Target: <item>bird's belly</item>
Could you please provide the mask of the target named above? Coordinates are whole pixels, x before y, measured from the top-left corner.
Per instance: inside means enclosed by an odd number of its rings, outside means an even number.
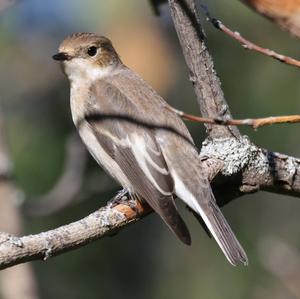
[[[95,136],[92,130],[87,123],[82,123],[79,129],[79,133],[81,138],[87,147],[90,153],[98,163],[98,164],[102,166],[104,170],[110,174],[114,179],[120,183],[123,187],[128,189],[129,191],[133,189],[129,181],[124,173],[119,166],[106,152],[102,147]]]

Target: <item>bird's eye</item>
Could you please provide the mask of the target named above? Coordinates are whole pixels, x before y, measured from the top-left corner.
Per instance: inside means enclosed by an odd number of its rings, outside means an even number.
[[[97,52],[97,47],[93,46],[89,47],[87,52],[89,56],[95,56]]]

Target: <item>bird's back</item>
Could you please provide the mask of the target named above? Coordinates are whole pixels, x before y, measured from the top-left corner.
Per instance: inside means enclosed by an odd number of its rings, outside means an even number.
[[[178,141],[187,142],[191,144],[194,148],[194,142],[189,132],[181,118],[178,115],[166,108],[167,103],[152,87],[137,74],[123,65],[122,69],[114,74],[103,79],[104,84],[110,85],[113,88],[118,90],[123,96],[122,98],[126,97],[127,104],[132,106],[130,110],[131,116],[134,116],[147,124],[157,130],[162,130],[169,131]],[[115,108],[117,110],[123,109],[120,102]]]

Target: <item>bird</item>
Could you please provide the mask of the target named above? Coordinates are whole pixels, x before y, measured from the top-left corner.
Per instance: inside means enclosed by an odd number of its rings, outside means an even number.
[[[58,53],[53,55],[53,59],[59,61],[65,74],[68,78],[70,83],[70,102],[72,118],[81,138],[89,151],[99,165],[132,195],[147,203],[156,212],[179,239],[187,245],[191,245],[191,237],[188,229],[177,209],[174,198],[178,197],[192,210],[200,216],[208,230],[232,265],[247,265],[248,261],[246,253],[235,236],[217,204],[208,180],[198,155],[198,151],[186,126],[180,117],[168,108],[167,102],[147,83],[135,72],[123,64],[119,55],[108,38],[92,33],[74,33],[63,40],[59,46]]]

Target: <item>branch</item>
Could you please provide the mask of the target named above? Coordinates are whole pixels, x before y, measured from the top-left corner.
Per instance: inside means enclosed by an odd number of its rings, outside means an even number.
[[[203,117],[228,119],[232,118],[222,90],[220,81],[215,72],[212,58],[209,53],[204,41],[204,35],[197,13],[196,5],[194,0],[168,0],[173,20],[179,39],[185,59],[187,65],[189,70],[189,76],[194,88],[200,108]],[[211,137],[222,137],[240,136],[238,129],[234,127],[215,126],[208,124],[206,126],[208,133]]]
[[[247,136],[239,138],[220,138],[214,139],[208,138],[203,142],[200,154],[206,172],[213,181],[213,190],[219,205],[221,206],[238,197],[243,195],[256,192],[261,190],[281,194],[300,197],[300,159],[260,148],[251,142]],[[220,165],[216,168],[217,162]],[[219,169],[219,174],[215,174]]]
[[[275,59],[283,63],[297,67],[300,67],[300,61],[288,56],[281,54],[278,53],[272,50],[265,48],[262,47],[250,41],[242,36],[239,32],[235,31],[233,31],[226,26],[219,20],[213,17],[211,17],[206,7],[202,6],[204,9],[206,13],[207,18],[214,26],[216,28],[220,30],[224,33],[240,43],[243,47],[244,48],[248,50],[252,50]]]
[[[80,220],[64,226],[49,231],[34,235],[25,236],[21,238],[11,238],[11,236],[4,235],[0,243],[0,269],[2,269],[31,260],[46,260],[51,257],[82,246],[94,240],[115,234],[118,230],[125,226],[137,221],[150,212],[149,206],[143,206],[137,201],[128,198],[127,194],[121,193],[121,195],[117,195],[118,199],[126,200],[129,204],[117,204],[116,206],[108,205]]]
[[[219,205],[223,205],[235,198],[242,195],[255,192],[259,190],[263,190],[300,197],[300,159],[295,158],[261,149],[250,142],[247,137],[238,138],[232,138],[207,139],[203,144],[200,157],[204,168],[210,180],[213,180],[213,188]],[[149,206],[141,205],[138,201],[129,198],[127,193],[122,192],[115,197],[114,201],[126,202],[126,204],[121,203],[114,205],[110,203],[106,206],[84,218],[80,220],[40,234],[26,236],[18,238],[2,233],[0,237],[0,270],[29,260],[46,260],[52,257],[77,248],[97,239],[112,235],[129,224],[136,222],[151,212]],[[214,175],[219,172],[218,177]],[[231,180],[229,185],[227,179]]]
[[[167,104],[165,108],[175,113],[182,118],[191,121],[202,123],[227,126],[230,125],[236,125],[234,126],[241,125],[250,126],[254,129],[265,126],[270,125],[276,124],[291,123],[300,123],[300,115],[280,116],[275,116],[263,118],[251,119],[227,119],[213,118],[209,118],[201,117],[186,113],[171,106]]]

